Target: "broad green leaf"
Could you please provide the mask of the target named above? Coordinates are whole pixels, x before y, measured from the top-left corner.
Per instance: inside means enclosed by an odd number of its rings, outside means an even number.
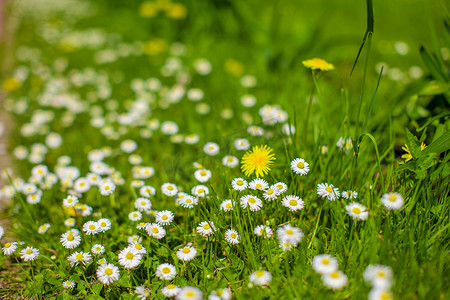
[[[426,128],[432,123],[436,120],[440,120],[439,119],[447,116],[450,115],[450,111],[446,111],[429,119],[423,126],[415,130],[418,132],[419,132]]]
[[[416,136],[415,136],[407,129],[406,128],[406,133],[408,141],[407,145],[408,145],[410,151],[413,157],[416,158],[420,157],[421,153],[421,150],[420,143]]]
[[[450,149],[450,131],[448,131],[443,134],[436,140],[429,145],[423,150],[421,155],[427,155],[431,153],[435,153],[439,154]],[[415,157],[414,153],[413,156]]]

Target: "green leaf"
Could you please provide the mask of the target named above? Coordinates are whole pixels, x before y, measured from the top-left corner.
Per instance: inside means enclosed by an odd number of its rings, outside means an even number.
[[[448,82],[448,78],[446,74],[439,65],[437,61],[430,55],[424,47],[422,44],[420,48],[420,53],[423,61],[426,66],[430,72],[434,79],[439,80],[443,82]]]
[[[450,115],[450,111],[446,111],[429,119],[423,126],[415,130],[418,132],[419,132],[426,128],[432,123],[436,120],[440,120],[439,119],[447,116]]]
[[[434,80],[427,83],[424,87],[419,93],[421,95],[437,95],[445,93],[449,90],[449,88],[448,84]]]
[[[421,149],[420,145],[421,145],[419,141],[416,136],[415,136],[407,129],[406,128],[406,133],[408,141],[407,145],[408,145],[410,151],[413,157],[416,158],[420,157],[421,153]]]
[[[417,169],[422,170],[426,170],[437,163],[436,156],[436,154],[432,153],[429,154],[424,156],[424,155],[421,156],[417,162]]]
[[[92,287],[93,291],[97,294],[100,294],[101,289],[102,291],[103,286],[104,285],[100,283],[98,284],[94,284]]]
[[[448,131],[443,134],[436,140],[429,145],[422,151],[422,155],[427,155],[431,153],[435,153],[439,154],[446,151],[450,149],[450,131]],[[415,156],[414,153],[413,156]],[[412,154],[412,149],[411,152]]]

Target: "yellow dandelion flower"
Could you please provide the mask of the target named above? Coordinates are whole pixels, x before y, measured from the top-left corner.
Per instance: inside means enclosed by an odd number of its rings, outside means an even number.
[[[186,17],[187,13],[187,9],[183,4],[179,3],[173,3],[166,9],[166,13],[167,17],[174,19],[182,19]]]
[[[246,152],[242,158],[242,163],[241,168],[245,175],[249,176],[254,173],[258,177],[262,177],[267,174],[270,170],[270,166],[273,164],[273,160],[275,160],[275,156],[272,149],[266,145],[260,146],[254,146],[251,150]]]
[[[407,144],[405,144],[402,148],[406,153],[401,156],[401,158],[405,159],[405,162],[407,162],[413,158],[412,154],[411,153]],[[422,141],[421,147],[421,151],[422,151],[427,147]]]
[[[302,61],[302,62],[304,66],[313,70],[318,70],[327,71],[332,70],[334,69],[334,65],[325,61],[325,60],[318,58],[315,58],[307,60]]]
[[[152,2],[144,2],[140,5],[139,9],[139,13],[142,17],[146,18],[150,18],[155,17],[158,13],[158,8],[156,4]]]
[[[8,92],[12,92],[20,88],[21,84],[21,83],[18,79],[14,78],[9,78],[5,80],[4,80],[2,84],[2,88],[6,91]]]

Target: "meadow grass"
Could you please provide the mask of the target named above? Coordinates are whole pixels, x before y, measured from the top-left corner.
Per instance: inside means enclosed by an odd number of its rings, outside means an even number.
[[[2,105],[15,118],[9,148],[15,163],[3,174],[7,184],[0,193],[12,201],[6,217],[13,223],[2,238],[2,266],[12,265],[20,267],[24,294],[38,299],[161,299],[178,289],[177,299],[367,299],[447,299],[449,287],[449,184],[448,60],[450,43],[444,4],[416,2],[417,8],[395,3],[396,8],[406,13],[396,18],[389,17],[393,9],[385,3],[375,3],[375,28],[371,20],[370,0],[367,38],[355,63],[365,24],[364,3],[333,1],[296,4],[279,0],[262,5],[257,1],[127,2],[66,0],[57,2],[46,0],[50,6],[24,0],[10,5],[9,24],[14,36],[14,53],[3,57],[14,61],[14,68],[4,75],[3,88],[7,93]],[[269,183],[265,188],[248,187],[240,191],[231,184],[239,178],[252,184],[260,177]],[[287,187],[271,201],[265,199],[268,188],[281,181]],[[326,269],[316,266],[323,253],[339,265]],[[429,22],[429,28],[406,29],[412,18]],[[196,249],[196,257],[183,260],[182,251],[187,245]],[[89,226],[98,227],[104,217],[111,222],[110,230],[90,230]],[[267,226],[266,237],[255,234],[254,229],[260,225]],[[326,59],[311,65],[305,61],[315,57]],[[69,194],[84,205],[71,206]],[[94,244],[104,246],[103,253],[95,254]],[[255,146],[266,146],[269,152],[258,152]],[[224,209],[225,200],[230,200],[233,209]],[[135,252],[136,242],[147,251]],[[370,272],[375,265],[385,274]],[[387,23],[399,30],[386,30]],[[28,246],[40,253],[26,252]],[[303,163],[292,164],[299,157]]]

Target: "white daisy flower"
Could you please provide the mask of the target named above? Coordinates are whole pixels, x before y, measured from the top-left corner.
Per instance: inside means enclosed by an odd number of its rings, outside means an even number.
[[[212,174],[210,170],[204,169],[197,169],[194,173],[194,177],[200,182],[206,182],[211,178]]]
[[[330,288],[335,289],[340,289],[347,285],[348,279],[346,275],[342,272],[338,270],[337,270],[330,273],[323,274],[322,276],[322,280],[325,285]]]
[[[369,292],[368,299],[369,300],[394,300],[392,292],[388,289],[374,288]]]
[[[194,247],[186,246],[184,247],[179,249],[176,253],[177,257],[182,261],[189,261],[193,260],[197,253],[197,251]]]
[[[88,251],[87,253],[81,252],[75,252],[69,256],[68,259],[69,262],[71,267],[77,266],[77,265],[81,264],[84,266],[92,260],[91,254]]]
[[[192,208],[196,205],[198,204],[198,198],[192,196],[185,193],[178,193],[177,200],[176,198],[176,203],[180,204],[182,207],[187,208]]]
[[[242,178],[238,177],[240,178],[235,178],[231,183],[232,187],[234,190],[241,191],[245,190],[248,186],[248,182]]]
[[[127,242],[130,244],[137,243],[141,243],[143,238],[138,235],[133,235],[129,237],[128,236]],[[150,225],[149,223],[148,225]]]
[[[176,300],[201,300],[203,299],[203,295],[201,291],[197,288],[190,286],[186,286],[180,289],[180,290],[175,297]]]
[[[335,201],[339,196],[340,195],[339,190],[338,188],[334,188],[332,184],[328,185],[328,183],[321,183],[317,185],[317,194],[323,198],[327,198],[327,200],[331,201]]]
[[[75,287],[76,283],[74,281],[70,280],[65,280],[62,284],[62,286],[66,289],[67,289]]]
[[[86,234],[87,235],[93,235],[97,234],[100,230],[100,227],[97,222],[93,221],[87,221],[83,226],[83,230]]]
[[[80,245],[81,241],[81,236],[78,234],[76,234],[71,230],[61,235],[60,241],[65,249],[72,249]]]
[[[204,185],[196,185],[198,186],[194,186],[191,191],[192,194],[197,197],[207,197],[205,196],[209,194],[209,188]]]
[[[173,212],[166,210],[162,211],[160,211],[156,213],[155,217],[155,221],[159,224],[163,226],[168,225],[170,225],[174,218],[174,216]]]
[[[222,160],[222,164],[227,167],[234,168],[239,164],[239,161],[237,157],[229,155],[225,156],[224,156]]]
[[[304,159],[300,158],[295,158],[291,163],[291,168],[293,172],[302,176],[307,174],[309,171],[309,165]]]
[[[68,208],[71,207],[73,207],[79,202],[78,197],[77,197],[73,195],[70,195],[63,199],[63,205]]]
[[[135,208],[140,211],[147,211],[151,209],[152,205],[151,201],[148,199],[144,197],[140,197],[136,199],[134,203]]]
[[[213,234],[216,229],[214,223],[211,221],[203,221],[197,226],[197,230],[201,236],[207,237]]]
[[[7,242],[2,249],[5,256],[6,255],[10,255],[12,254],[17,250],[18,244],[17,242]]]
[[[224,200],[220,205],[220,209],[226,212],[233,210],[234,204],[234,202],[230,199],[226,199],[228,200]]]
[[[129,247],[135,249],[139,254],[143,254],[142,255],[147,253],[147,252],[146,248],[142,246],[143,245],[137,242],[134,242],[129,245]]]
[[[269,202],[274,200],[277,199],[278,195],[279,195],[279,191],[276,187],[272,186],[271,186],[264,192],[263,197],[266,201],[270,201]]]
[[[111,221],[109,219],[105,218],[102,218],[98,220],[97,223],[99,227],[99,231],[101,232],[105,232],[110,229],[111,229]]]
[[[240,204],[243,209],[245,209],[248,207],[249,210],[254,212],[255,211],[259,211],[262,207],[263,206],[262,199],[261,201],[258,197],[251,195],[245,195],[240,198]]]
[[[144,197],[148,198],[152,196],[155,196],[156,192],[156,189],[153,187],[149,185],[145,185],[140,188],[139,193],[142,197]]]
[[[161,188],[163,194],[170,197],[170,196],[174,196],[178,193],[178,189],[176,185],[168,182],[162,185]]]
[[[270,282],[272,278],[271,273],[267,271],[263,270],[259,270],[252,273],[249,277],[250,282],[254,283],[254,284],[263,286],[264,285],[268,285]]]
[[[322,255],[317,255],[313,257],[312,264],[313,269],[318,273],[323,274],[328,274],[338,270],[338,263],[337,259],[327,254],[320,254]]]
[[[99,281],[104,284],[107,285],[111,284],[113,282],[118,280],[120,276],[120,271],[118,267],[111,263],[106,263],[98,266],[97,271],[96,269],[96,274]]]
[[[167,263],[163,263],[156,268],[156,276],[162,280],[170,280],[174,278],[176,276],[177,272],[175,266],[174,266],[171,264]]]
[[[291,243],[289,243],[285,241],[279,241],[279,247],[284,251],[288,251],[290,250],[295,246]]]
[[[166,230],[160,225],[156,223],[151,223],[147,225],[146,230],[149,235],[149,236],[153,237],[157,239],[161,239],[165,237],[166,233]]]
[[[400,209],[403,205],[404,203],[404,199],[401,194],[397,193],[390,192],[390,193],[383,194],[382,198],[381,199],[382,204],[388,209],[391,210],[396,210]]]
[[[46,224],[41,225],[38,230],[38,233],[41,234],[45,233],[51,226],[49,223],[44,223]]]
[[[174,297],[181,291],[181,288],[179,286],[172,284],[170,284],[161,289],[161,292],[164,296],[169,298]]]
[[[391,287],[393,275],[390,267],[381,265],[369,265],[365,270],[363,274],[363,277],[365,281],[373,285],[374,288],[384,289],[388,289]]]
[[[278,193],[281,194],[285,193],[286,192],[288,188],[286,184],[283,182],[278,182],[271,186],[271,188],[278,189]]]
[[[101,195],[106,196],[110,195],[115,192],[116,187],[114,183],[108,180],[107,181],[101,184],[100,187],[100,191]]]
[[[240,150],[245,151],[249,149],[250,145],[249,141],[247,139],[241,138],[240,139],[236,139],[234,142],[234,147],[238,150]]]
[[[105,247],[100,244],[96,244],[92,246],[91,251],[92,253],[96,255],[100,255],[104,253],[105,251]]]
[[[283,198],[281,202],[283,206],[287,207],[291,212],[295,212],[295,211],[303,209],[304,205],[304,201],[299,197],[295,195],[288,195]]]
[[[342,197],[346,199],[356,199],[358,195],[359,194],[355,191],[349,190],[345,191],[344,190],[341,194]]]
[[[220,150],[219,146],[215,143],[211,142],[209,142],[205,144],[203,149],[205,153],[211,156],[217,155],[218,154]]]
[[[127,269],[132,269],[136,267],[141,263],[142,255],[135,250],[135,249],[131,247],[128,247],[119,252],[118,261],[120,265]]]
[[[142,284],[141,286],[137,286],[134,291],[138,298],[142,300],[144,300],[151,296],[151,290],[149,288],[145,288]]]
[[[240,237],[237,231],[233,229],[229,229],[225,231],[225,238],[229,243],[234,244],[239,244],[240,238]]]
[[[217,297],[217,299],[228,300],[232,299],[232,295],[230,289],[228,288],[224,288],[222,289],[217,289],[211,292],[210,296],[209,296],[208,300],[213,300],[209,297],[214,296],[212,297]]]
[[[290,224],[287,224],[277,229],[277,235],[279,240],[281,241],[285,241],[292,244],[296,246],[301,242],[303,235],[303,233],[299,228],[291,226]]]
[[[128,216],[129,220],[134,221],[140,221],[142,218],[142,213],[139,211],[132,211],[134,212],[130,212]]]
[[[76,223],[74,218],[69,218],[64,221],[65,226],[70,227],[71,227],[75,226],[75,222]]]
[[[367,211],[366,207],[358,203],[354,202],[346,206],[345,207],[346,210],[349,216],[350,216],[354,219],[362,220],[366,220],[368,218],[369,214]]]
[[[270,238],[273,234],[273,232],[272,230],[269,226],[263,225],[259,225],[254,228],[254,233],[257,237],[258,236],[266,238]]]
[[[263,179],[259,178],[256,178],[249,183],[249,187],[254,190],[258,190],[263,191],[269,188],[269,186],[267,182]]]

